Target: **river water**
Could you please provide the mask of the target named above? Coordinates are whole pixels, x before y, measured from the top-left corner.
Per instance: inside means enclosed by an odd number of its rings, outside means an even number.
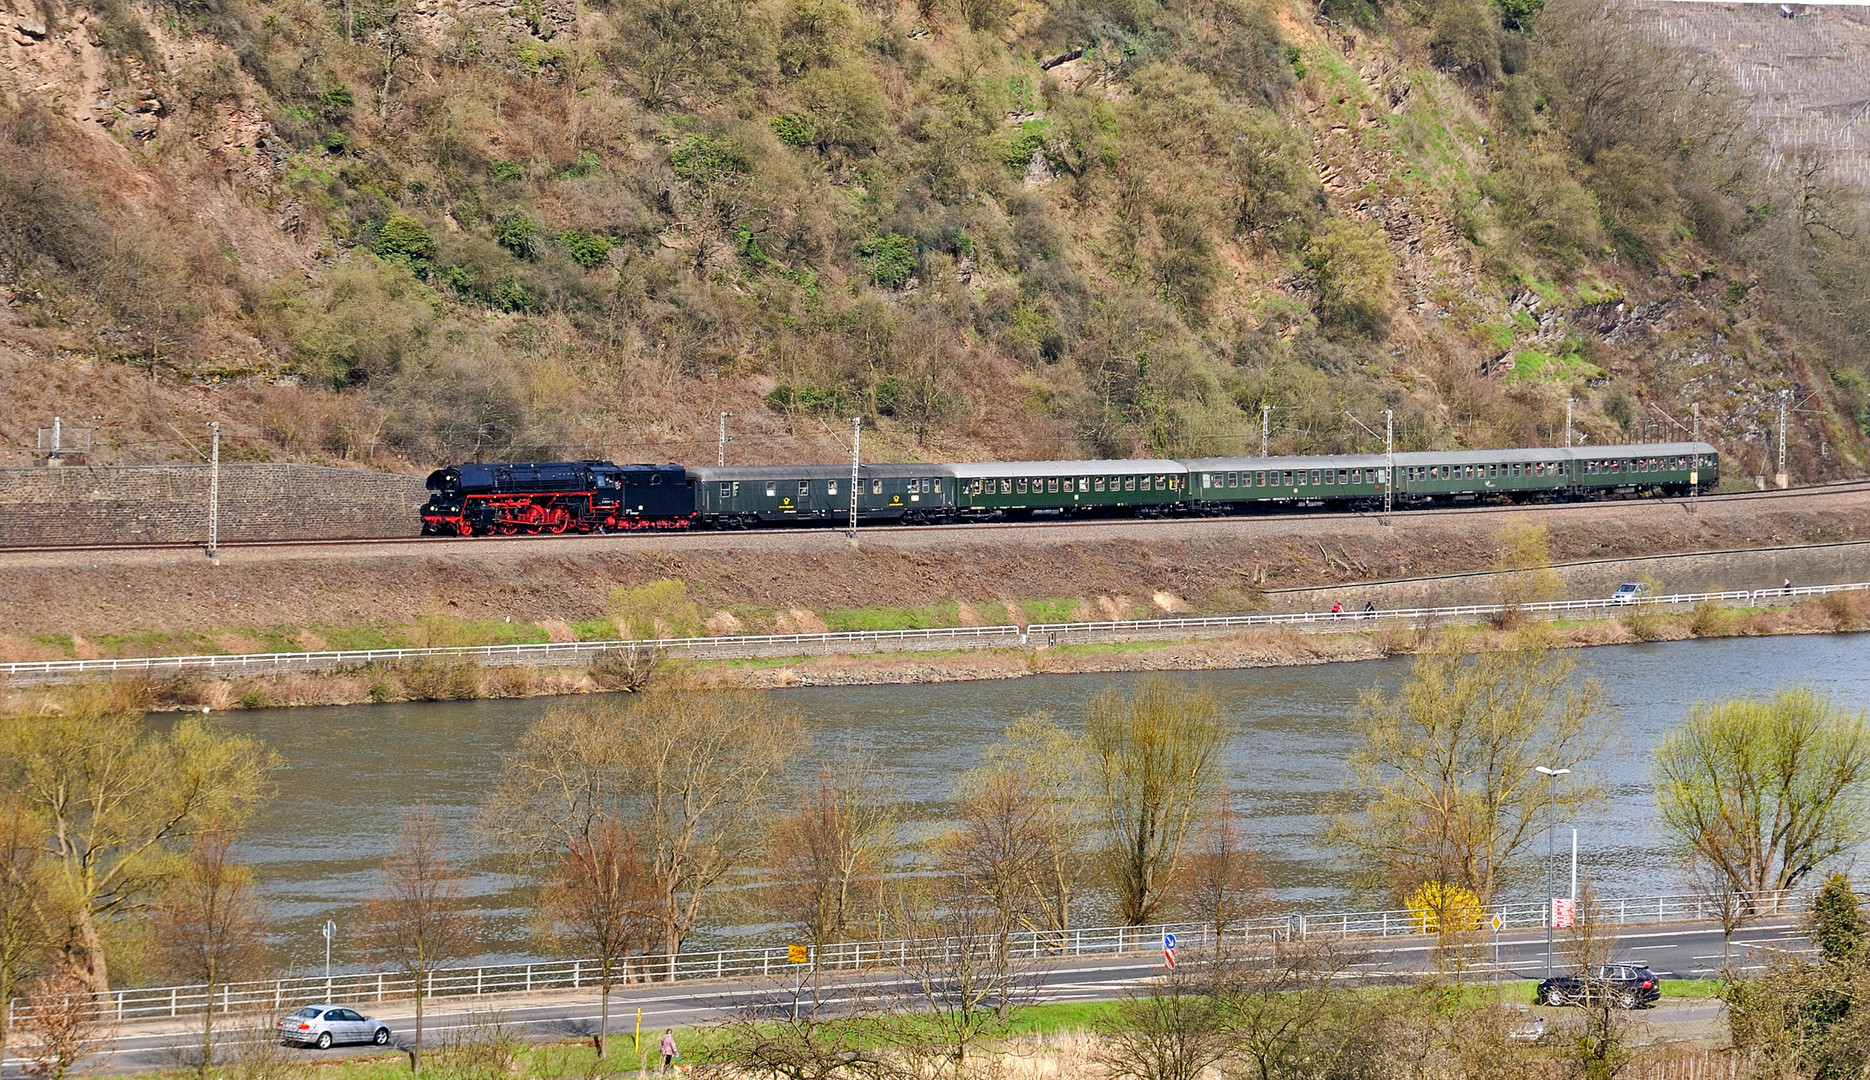
[[[488,959],[530,953],[521,888],[486,851],[476,824],[501,759],[549,701],[531,700],[260,710],[230,715],[229,726],[259,737],[285,757],[278,796],[254,823],[242,848],[274,917],[282,962],[304,966],[323,959],[318,927],[329,917],[340,924],[333,965],[348,966],[346,923],[376,884],[377,868],[406,808],[426,804],[444,823],[459,854],[475,869],[471,887],[488,914]],[[1601,780],[1609,792],[1602,806],[1559,828],[1561,853],[1577,827],[1580,868],[1597,882],[1599,896],[1651,894],[1679,887],[1675,863],[1658,841],[1647,769],[1651,745],[1696,700],[1796,684],[1812,686],[1855,708],[1870,708],[1870,634],[1676,642],[1596,648],[1576,653],[1583,671],[1600,679],[1617,716],[1620,744],[1577,772]],[[1369,903],[1353,892],[1345,869],[1319,844],[1320,814],[1339,786],[1351,741],[1348,720],[1360,692],[1374,686],[1391,689],[1408,674],[1408,658],[1389,661],[1176,675],[1216,695],[1234,727],[1225,762],[1245,832],[1260,852],[1278,901],[1315,910]],[[931,832],[950,815],[952,784],[1015,717],[1041,710],[1074,722],[1084,701],[1112,683],[1121,688],[1139,676],[1045,676],[1020,680],[780,691],[784,704],[806,716],[811,743],[796,759],[787,793],[829,756],[851,747],[869,756],[910,807],[910,833]]]

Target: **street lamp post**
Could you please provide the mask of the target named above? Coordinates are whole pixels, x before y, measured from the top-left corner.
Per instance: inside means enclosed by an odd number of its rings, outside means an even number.
[[[325,944],[325,996],[328,1001],[332,995],[331,970],[331,946],[337,928],[335,921],[328,919],[323,925],[321,929]]]
[[[1548,801],[1548,850],[1544,876],[1546,901],[1545,921],[1546,925],[1546,978],[1553,976],[1554,933],[1554,903],[1552,875],[1552,865],[1555,854],[1553,847],[1555,824],[1555,812]],[[1545,777],[1548,782],[1569,774],[1570,768],[1553,769],[1542,765],[1535,767],[1535,771]]]

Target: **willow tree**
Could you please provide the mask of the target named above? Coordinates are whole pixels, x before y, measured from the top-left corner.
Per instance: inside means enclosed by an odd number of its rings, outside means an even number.
[[[1663,830],[1691,861],[1710,871],[1741,896],[1750,911],[1761,895],[1792,888],[1827,861],[1853,848],[1866,834],[1865,815],[1870,812],[1870,720],[1863,711],[1851,712],[1808,689],[1787,689],[1766,698],[1744,697],[1693,705],[1685,719],[1656,745],[1652,769]]]
[[[1544,827],[1598,804],[1604,788],[1576,770],[1610,744],[1614,734],[1596,681],[1577,679],[1573,657],[1536,644],[1526,648],[1487,647],[1470,656],[1451,644],[1418,656],[1408,681],[1391,696],[1374,689],[1365,694],[1352,723],[1360,744],[1351,752],[1345,793],[1355,806],[1333,817],[1329,837],[1355,854],[1369,877],[1399,899],[1425,883],[1460,884],[1484,905],[1492,900],[1512,865]],[[1555,780],[1537,769],[1574,770]]]
[[[251,738],[227,734],[200,718],[187,718],[162,731],[144,723],[150,699],[132,688],[108,685],[77,688],[40,714],[0,716],[0,786],[17,797],[38,830],[45,866],[38,898],[40,921],[72,967],[84,974],[93,993],[109,992],[109,969],[105,946],[107,925],[146,910],[157,889],[177,873],[196,835],[209,826],[234,829],[267,795],[279,759]]]
[[[1092,762],[1094,799],[1107,836],[1099,858],[1120,917],[1128,926],[1153,923],[1170,893],[1183,862],[1183,850],[1203,806],[1213,799],[1219,786],[1221,758],[1229,732],[1216,700],[1204,692],[1185,690],[1163,677],[1142,679],[1128,698],[1111,687],[1086,705],[1086,731]]]

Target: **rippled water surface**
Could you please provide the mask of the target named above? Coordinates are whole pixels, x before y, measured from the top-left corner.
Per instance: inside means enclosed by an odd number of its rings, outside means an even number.
[[[518,888],[483,851],[475,826],[500,760],[549,702],[535,700],[254,711],[236,714],[230,723],[265,740],[287,760],[278,797],[255,824],[244,847],[274,913],[287,957],[309,963],[323,946],[315,928],[329,916],[340,922],[340,961],[347,916],[375,885],[377,868],[405,808],[425,803],[447,824],[459,852],[475,859],[474,887],[490,910],[493,956],[529,950]],[[1858,708],[1870,708],[1870,634],[1696,641],[1592,649],[1576,653],[1584,670],[1600,679],[1617,714],[1622,743],[1587,768],[1609,788],[1605,805],[1578,821],[1561,823],[1561,849],[1577,827],[1581,868],[1598,880],[1600,896],[1652,893],[1675,887],[1670,857],[1658,846],[1646,768],[1652,742],[1696,700],[1804,682]],[[1409,660],[1180,675],[1218,697],[1235,727],[1226,759],[1231,787],[1280,900],[1315,908],[1355,902],[1342,867],[1318,843],[1321,809],[1338,787],[1349,742],[1347,718],[1360,692],[1374,685],[1389,689],[1407,675]],[[809,718],[811,746],[799,757],[789,787],[844,745],[866,752],[911,806],[918,830],[936,827],[949,813],[952,782],[1015,717],[1040,709],[1070,721],[1085,700],[1113,682],[1121,687],[1137,676],[1040,676],[1010,681],[782,691],[784,702]]]

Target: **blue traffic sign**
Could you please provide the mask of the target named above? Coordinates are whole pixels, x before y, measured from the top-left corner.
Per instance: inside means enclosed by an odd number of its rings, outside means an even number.
[[[1176,946],[1176,939],[1174,933],[1165,933],[1163,939],[1163,945],[1165,949],[1174,949]]]

